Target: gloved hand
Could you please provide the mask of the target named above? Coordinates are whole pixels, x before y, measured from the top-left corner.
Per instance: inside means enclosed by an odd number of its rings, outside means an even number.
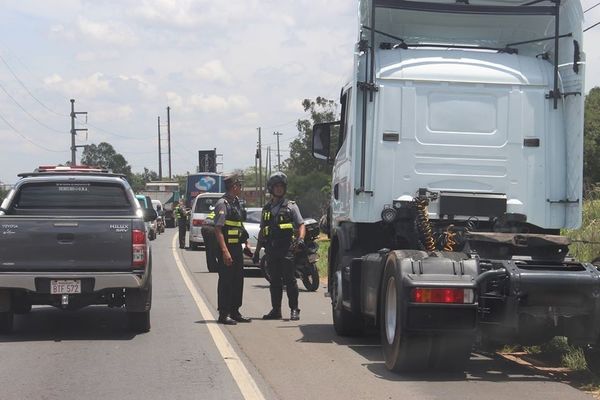
[[[260,251],[255,251],[252,258],[252,262],[255,264],[259,264],[260,262]]]

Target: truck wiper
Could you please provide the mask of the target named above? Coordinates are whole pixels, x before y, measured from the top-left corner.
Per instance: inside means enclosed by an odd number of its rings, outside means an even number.
[[[374,32],[383,36],[386,36],[399,42],[397,43],[382,42],[379,48],[388,50],[398,48],[405,49],[422,47],[445,48],[467,49],[496,51],[500,53],[518,54],[518,50],[510,48],[510,44],[503,48],[490,47],[470,45],[460,45],[420,43],[411,44],[406,42],[403,38],[375,29]],[[369,30],[373,29],[363,24],[362,28]]]

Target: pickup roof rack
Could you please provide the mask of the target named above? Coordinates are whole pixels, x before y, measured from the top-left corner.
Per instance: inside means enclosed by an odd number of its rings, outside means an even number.
[[[124,174],[114,173],[111,170],[102,168],[84,165],[64,166],[43,165],[38,167],[32,172],[21,173],[16,176],[21,177],[42,176],[51,175],[71,175],[76,174],[95,175],[117,177],[126,178]]]

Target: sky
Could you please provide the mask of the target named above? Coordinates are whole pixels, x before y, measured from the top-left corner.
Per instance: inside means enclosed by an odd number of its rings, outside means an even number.
[[[38,165],[63,163],[70,160],[70,99],[75,99],[75,111],[87,111],[87,119],[80,114],[75,128],[88,128],[87,132],[78,132],[76,145],[110,143],[129,163],[135,173],[146,168],[158,172],[158,120],[160,115],[162,138],[166,138],[167,105],[171,108],[172,175],[195,171],[199,150],[216,148],[223,172],[253,166],[260,126],[264,147],[271,145],[275,160],[276,138],[273,132],[281,132],[280,145],[282,159],[289,154],[288,145],[297,135],[296,120],[307,117],[300,104],[303,99],[321,96],[338,101],[341,86],[351,74],[353,51],[357,36],[357,0],[211,0],[64,0],[46,1],[24,0],[0,0],[0,182],[10,184],[16,182],[18,173],[31,171]],[[584,34],[584,50],[586,54],[586,91],[600,83],[600,30],[600,25]],[[587,28],[600,20],[599,6],[585,13]],[[168,176],[167,141],[163,139],[163,176]],[[582,0],[583,10],[595,5],[599,0]]]

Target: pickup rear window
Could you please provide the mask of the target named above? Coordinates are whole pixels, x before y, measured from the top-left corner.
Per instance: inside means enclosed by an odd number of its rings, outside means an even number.
[[[20,210],[39,209],[77,209],[81,210],[90,209],[103,209],[107,210],[116,209],[130,209],[131,205],[123,186],[117,184],[93,182],[42,182],[26,184],[19,188],[18,192],[12,207],[16,211]]]

